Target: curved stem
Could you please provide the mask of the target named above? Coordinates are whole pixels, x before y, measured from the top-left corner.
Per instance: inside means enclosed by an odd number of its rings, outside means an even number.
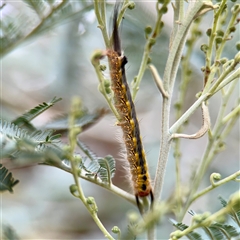
[[[197,199],[214,189],[230,181],[231,181],[235,180],[239,175],[240,177],[240,171],[238,171],[233,174],[221,180],[214,183],[214,185],[211,185],[198,193],[193,196],[192,201],[193,202]]]
[[[233,90],[235,89],[235,86],[236,82],[233,82],[226,92],[223,96],[223,98],[215,125],[212,131],[212,137],[210,137],[208,145],[205,151],[201,161],[194,179],[190,187],[191,190],[188,196],[188,198],[186,202],[184,207],[182,208],[181,217],[182,218],[191,204],[192,204],[195,193],[196,192],[205,173],[209,165],[212,161],[213,159],[220,150],[219,149],[219,145],[222,141],[222,139],[226,137],[227,133],[229,133],[233,126],[233,124],[232,124],[224,129],[224,124],[223,126],[222,120],[224,116],[227,105]],[[224,132],[225,129],[225,132],[227,128],[228,132],[223,136]],[[236,121],[237,117],[232,120]]]
[[[170,128],[169,131],[171,134],[175,133],[179,128],[179,127],[183,125],[186,120],[188,120],[188,119],[198,108],[202,103],[203,102],[207,100],[210,96],[210,94],[205,94],[198,98],[194,104],[177,120]]]

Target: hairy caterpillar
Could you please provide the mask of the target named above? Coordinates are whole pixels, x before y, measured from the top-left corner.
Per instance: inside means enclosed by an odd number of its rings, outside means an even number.
[[[125,66],[127,62],[127,58],[122,55],[120,37],[119,37],[117,21],[119,4],[117,3],[114,10],[113,25],[112,49],[107,50],[107,54],[109,62],[110,67],[111,83],[111,87],[114,93],[114,103],[117,110],[121,118],[118,124],[122,128],[124,141],[127,153],[127,157],[130,167],[132,178],[132,182],[137,204],[141,213],[139,197],[145,197],[150,195],[152,204],[154,199],[154,198],[150,181],[150,177],[147,164],[146,157],[143,147],[141,138],[140,133],[139,125],[134,104],[132,98],[129,86],[128,85],[125,72]]]

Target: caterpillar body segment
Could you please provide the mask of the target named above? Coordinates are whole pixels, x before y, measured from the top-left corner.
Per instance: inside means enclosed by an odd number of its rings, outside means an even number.
[[[121,47],[120,37],[119,36],[117,23],[118,13],[119,4],[117,3],[114,10],[113,24],[113,28],[112,49],[107,49],[107,54],[109,61],[111,80],[111,87],[113,91],[114,95],[114,101],[115,107],[119,114],[120,120],[118,125],[122,128],[124,141],[126,149],[127,155],[127,159],[129,163],[131,175],[132,184],[136,198],[136,202],[141,213],[142,212],[140,203],[139,198],[144,197],[150,196],[151,202],[153,204],[154,199],[148,167],[140,133],[139,123],[137,117],[134,103],[132,99],[131,92],[127,82],[125,68],[126,63],[127,65],[127,58],[122,54]]]

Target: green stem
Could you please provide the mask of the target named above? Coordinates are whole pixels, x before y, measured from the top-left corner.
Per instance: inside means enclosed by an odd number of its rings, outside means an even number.
[[[192,201],[193,202],[197,199],[214,189],[222,185],[235,179],[239,176],[240,176],[240,171],[238,171],[233,174],[221,180],[214,183],[214,185],[211,185],[198,193],[193,196]]]
[[[75,186],[77,187],[76,189],[78,193],[78,195],[74,194],[73,195],[81,200],[91,215],[96,224],[102,232],[104,236],[111,240],[115,240],[114,239],[102,224],[97,215],[97,207],[94,199],[92,197],[91,204],[89,203],[84,194],[79,180],[79,173],[81,173],[81,171],[78,167],[78,162],[76,158],[74,156],[74,151],[77,144],[77,136],[81,130],[79,127],[75,127],[75,122],[78,117],[82,114],[81,109],[81,103],[79,99],[78,98],[74,98],[72,102],[71,113],[70,112],[69,123],[69,138],[70,146],[69,153],[68,153],[71,165],[71,171],[74,178]]]
[[[184,2],[185,1],[181,0],[178,2],[180,3],[179,6],[179,20],[181,23],[184,18]]]
[[[227,106],[228,101],[232,94],[232,92],[235,88],[235,86],[236,82],[233,82],[223,97],[222,103],[220,107],[218,116],[214,127],[212,131],[212,136],[209,140],[209,142],[201,161],[194,179],[193,182],[190,187],[191,191],[190,192],[187,200],[183,209],[181,213],[181,217],[182,219],[184,215],[191,204],[192,204],[195,193],[197,191],[203,176],[204,176],[209,165],[212,161],[213,159],[219,151],[219,145],[226,136],[226,134],[225,134],[223,139],[223,130],[224,126],[222,122]],[[229,133],[233,126],[233,124],[231,124],[231,129],[229,128],[225,128],[225,130],[228,129],[228,133]]]
[[[169,45],[171,46],[179,27],[180,17],[179,18],[180,14],[180,1],[175,1],[177,2],[172,2],[172,7],[174,11],[173,20],[173,27],[170,37],[170,41],[169,39],[170,44]]]
[[[188,8],[188,10],[186,14],[186,17],[181,24],[181,27],[179,27],[177,34],[174,39],[172,45],[171,43],[171,47],[167,61],[163,79],[164,83],[164,86],[165,90],[171,92],[171,89],[174,84],[176,71],[175,69],[177,69],[179,65],[179,60],[180,60],[179,56],[181,56],[184,44],[186,40],[186,38],[190,24],[191,24],[199,10],[203,7],[204,3],[201,1],[197,1],[199,2],[192,2]],[[178,61],[175,61],[177,57]]]
[[[106,54],[102,51],[96,51],[93,55],[91,59],[92,65],[93,65],[99,81],[100,85],[100,91],[103,95],[107,102],[111,110],[116,117],[118,121],[120,121],[120,117],[113,103],[112,99],[113,98],[108,96],[110,95],[106,92],[106,88],[104,83],[108,80],[104,79],[102,72],[100,68],[100,62],[99,60]]]
[[[172,135],[172,133],[176,133],[176,132],[184,123],[198,108],[202,103],[203,102],[207,100],[210,96],[210,94],[206,94],[204,95],[200,95],[202,96],[195,101],[195,102],[183,115],[170,127],[169,131]]]
[[[218,22],[221,12],[222,14],[223,9],[225,6],[227,0],[223,0],[221,3],[220,7],[217,11],[215,15],[214,13],[214,18],[212,27],[212,31],[209,40],[208,45],[208,49],[206,54],[206,58],[205,60],[206,62],[205,67],[204,84],[205,87],[208,91],[208,89],[211,84],[211,80],[209,76],[211,72],[211,66],[213,50],[214,42],[216,36],[216,32],[218,28]]]
[[[171,236],[170,240],[177,239],[181,238],[181,237],[185,236],[191,232],[195,229],[196,229],[203,226],[208,226],[209,224],[210,223],[214,221],[220,217],[226,214],[231,211],[231,206],[226,206],[228,207],[223,208],[217,212],[213,214],[203,221],[197,224],[195,224],[189,227],[182,231],[177,231],[172,233]]]
[[[239,115],[240,111],[240,105],[237,106],[237,107],[233,109],[230,113],[223,118],[222,123],[223,124],[225,124],[230,120],[236,117],[236,115]]]
[[[234,61],[231,64],[220,76],[217,80],[211,87],[209,90],[206,87],[203,92],[204,93],[208,91],[211,93],[213,93],[217,91],[215,90],[219,88],[218,87],[223,81],[227,76],[227,75],[231,73],[239,63],[239,59],[236,57],[240,56],[240,53],[238,53],[235,57]]]
[[[222,131],[221,138],[224,139],[226,138],[236,123],[239,119],[238,115],[234,115],[233,117],[228,123],[224,130]]]
[[[78,177],[79,177],[87,181],[97,185],[107,190],[108,190],[118,196],[126,200],[131,203],[131,204],[136,205],[136,203],[135,196],[119,188],[113,184],[109,185],[104,183],[99,179],[99,180],[85,175],[84,173],[80,172],[79,174],[78,172]],[[54,165],[54,167],[56,167],[71,174],[73,173],[71,169],[72,168],[70,168],[64,164],[60,164],[62,165]]]
[[[194,221],[191,226],[182,231],[179,231],[179,230],[172,233],[171,232],[170,239],[173,240],[178,239],[184,236],[185,236],[194,230],[200,227],[205,227],[221,218],[223,216],[227,214],[228,213],[234,212],[233,207],[239,204],[239,191],[233,194],[225,207],[215,213],[210,215],[207,217],[205,217],[205,214],[203,214],[204,220],[200,221]]]
[[[232,81],[238,78],[240,78],[240,68],[237,69],[237,70],[232,73],[232,74],[228,76],[222,81],[221,82],[217,87],[213,93],[215,94],[217,92],[223,88],[227,85]]]
[[[161,20],[164,13],[163,12],[163,11],[158,10],[158,15],[157,20],[152,33],[151,36],[149,36],[144,48],[144,52],[140,66],[137,76],[132,83],[132,95],[133,101],[136,97],[136,95],[139,89],[139,86],[143,76],[146,69],[150,52],[152,47],[155,43],[156,39],[160,32],[161,26]],[[169,5],[170,0],[165,0],[162,6],[162,8],[167,8],[168,3]],[[157,9],[158,7],[158,3],[156,3],[157,5]]]
[[[97,18],[99,24],[98,28],[99,27],[102,33],[106,48],[109,49],[110,47],[110,42],[107,31],[106,25],[105,6],[105,0],[94,0],[94,4],[95,14]],[[99,1],[100,3],[100,10],[99,7]]]
[[[102,232],[106,238],[110,240],[114,240],[114,239],[111,235],[106,229],[98,217],[95,211],[94,214],[91,214],[93,219],[98,227]]]
[[[176,119],[178,120],[181,116],[183,113],[183,107],[186,95],[187,89],[188,86],[191,79],[191,66],[190,59],[193,51],[194,45],[198,39],[198,34],[195,33],[199,30],[199,25],[201,21],[195,21],[192,28],[191,29],[191,36],[188,40],[187,50],[185,55],[183,58],[182,62],[182,66],[181,81],[179,89],[179,97],[175,105],[176,105]],[[176,203],[177,207],[176,208],[176,217],[180,222],[179,215],[181,208],[182,195],[181,192],[181,180],[180,175],[181,177],[180,166],[181,155],[180,150],[180,138],[176,138],[175,141],[174,153],[176,169]],[[178,131],[181,133],[184,125],[183,123],[181,126],[180,124]],[[176,4],[180,2],[178,0]]]
[[[239,7],[239,10],[235,12],[235,13],[231,15],[231,19],[230,19],[227,29],[223,32],[225,32],[223,37],[222,40],[222,41],[216,52],[215,62],[216,61],[220,59],[220,58],[227,41],[229,40],[229,37],[231,33],[231,28],[234,27],[235,27],[236,20],[238,16],[240,9]]]
[[[198,188],[203,176],[205,173],[207,168],[212,161],[216,154],[214,151],[217,148],[218,144],[217,137],[218,136],[214,135],[214,138],[210,139],[210,140],[203,156],[201,162],[195,175],[196,176],[194,180],[190,187],[190,192],[188,196],[188,198],[184,206],[180,215],[182,220],[187,210],[192,203],[193,201],[193,197]],[[221,126],[219,126],[217,130],[219,131],[221,128]]]
[[[170,97],[168,99],[164,98],[163,100],[162,115],[161,144],[159,159],[155,175],[154,186],[154,190],[155,198],[159,199],[161,195],[166,166],[170,149],[171,141],[169,141],[169,125],[170,111],[171,99],[172,93],[177,71],[185,42],[189,27],[199,11],[205,4],[201,1],[196,2],[192,2],[189,6],[186,15],[186,17],[182,23],[181,27],[177,33],[175,37],[171,46],[171,50],[167,61],[163,79],[164,85],[164,89],[168,92]],[[202,103],[200,101],[199,105]]]

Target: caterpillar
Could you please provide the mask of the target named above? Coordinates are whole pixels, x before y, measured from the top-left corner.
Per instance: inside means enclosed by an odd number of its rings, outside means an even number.
[[[118,24],[117,24],[119,4],[117,3],[115,6],[113,20],[113,24],[112,45],[111,49],[107,49],[107,55],[109,63],[111,80],[111,88],[113,92],[114,96],[114,103],[115,107],[119,114],[120,120],[118,124],[122,129],[125,146],[126,147],[127,159],[129,163],[131,175],[132,175],[132,183],[136,199],[136,203],[141,213],[142,212],[140,204],[139,197],[146,197],[150,195],[152,205],[154,199],[148,167],[146,157],[141,138],[139,125],[137,117],[134,103],[132,98],[130,89],[127,82],[125,70],[125,66],[127,63],[127,58],[122,53],[121,48],[121,44],[118,29]]]

